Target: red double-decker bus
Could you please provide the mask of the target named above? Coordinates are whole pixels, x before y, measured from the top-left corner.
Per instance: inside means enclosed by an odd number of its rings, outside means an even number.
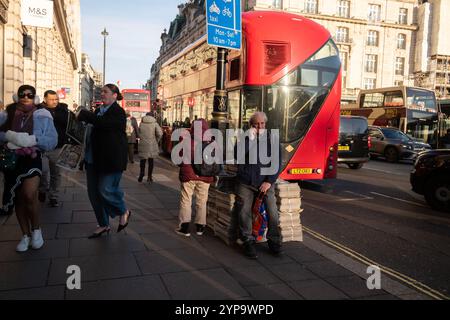
[[[138,121],[147,113],[151,111],[151,98],[150,91],[142,89],[123,89],[122,92],[123,98],[122,103],[122,107],[126,110],[130,112]]]
[[[337,154],[339,135],[341,84],[341,63],[338,50],[328,30],[313,21],[297,15],[283,12],[266,12],[256,11],[243,13],[244,50],[236,58],[230,57],[228,87],[230,102],[239,101],[241,127],[245,124],[256,110],[263,110],[268,116],[267,128],[272,129],[279,129],[283,153],[282,157],[284,168],[280,178],[287,180],[313,180],[337,177]],[[233,68],[237,69],[237,63],[242,65],[242,80],[233,80]]]
[[[230,127],[245,129],[252,114],[257,111],[264,111],[268,117],[267,129],[279,129],[282,147],[283,171],[280,177],[285,180],[316,180],[337,177],[337,157],[339,134],[341,87],[341,63],[338,50],[328,30],[313,21],[298,15],[283,12],[261,11],[245,12],[242,17],[243,27],[243,48],[239,51],[231,51],[228,57],[226,85],[229,99],[229,117]],[[164,67],[169,71],[166,82],[160,85],[162,90],[169,93],[179,86],[176,82],[179,78],[169,79],[173,69],[169,63],[176,64],[176,57]],[[174,105],[165,115],[174,123],[184,120],[179,118],[180,110],[177,106],[178,96],[168,102]],[[198,94],[198,100],[202,99],[201,92],[184,92],[181,97]],[[170,152],[171,144],[167,135],[165,150]],[[197,48],[205,44],[205,40],[198,43]],[[200,110],[200,116],[208,113]],[[166,127],[169,136],[171,128]]]

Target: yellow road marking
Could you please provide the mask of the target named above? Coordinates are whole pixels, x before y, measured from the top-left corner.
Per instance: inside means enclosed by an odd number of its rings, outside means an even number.
[[[335,248],[349,256],[369,266],[374,265],[378,266],[381,271],[400,281],[401,282],[405,283],[421,292],[430,297],[437,300],[450,300],[450,298],[444,294],[436,290],[431,288],[424,284],[401,273],[380,264],[347,247],[316,232],[306,227],[303,227],[306,232],[315,238]]]
[[[390,196],[375,192],[371,192],[371,194],[390,199],[406,203],[426,208],[430,208],[429,207],[421,203],[416,202],[412,201],[405,200],[403,199],[397,198]]]

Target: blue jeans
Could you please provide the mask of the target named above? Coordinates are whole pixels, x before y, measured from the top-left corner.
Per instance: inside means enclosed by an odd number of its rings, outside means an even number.
[[[98,225],[101,227],[109,227],[109,217],[113,218],[124,215],[127,211],[124,199],[124,194],[120,187],[120,183],[122,176],[122,172],[119,172],[111,174],[102,174],[97,172],[92,164],[86,164],[87,184],[89,198],[97,219]]]
[[[234,220],[238,218],[240,235],[244,242],[251,241],[255,241],[255,238],[252,233],[253,225],[253,221],[252,208],[255,197],[258,193],[256,189],[244,184],[239,183],[237,187],[238,202],[236,205],[234,215],[235,215]],[[279,216],[275,193],[275,187],[273,184],[267,193],[266,198],[266,211],[269,216],[267,238],[271,242],[281,245],[282,240],[279,225]],[[231,237],[233,234],[231,230],[230,235]]]

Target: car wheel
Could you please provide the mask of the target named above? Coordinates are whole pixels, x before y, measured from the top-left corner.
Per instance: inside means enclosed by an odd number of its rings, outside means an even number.
[[[450,178],[446,177],[437,176],[432,178],[426,183],[425,194],[425,198],[428,204],[433,208],[439,211],[443,211],[450,212]]]
[[[398,162],[399,158],[398,151],[393,147],[388,147],[387,149],[386,147],[385,154],[384,152],[386,158],[388,162],[395,163],[393,162]]]
[[[352,164],[347,164],[350,169],[357,170],[362,168],[363,166],[363,164],[361,163],[350,163]]]

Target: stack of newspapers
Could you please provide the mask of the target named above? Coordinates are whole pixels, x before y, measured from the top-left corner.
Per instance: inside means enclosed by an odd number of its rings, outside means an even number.
[[[216,236],[220,238],[227,243],[229,243],[228,235],[228,231],[230,227],[232,211],[234,206],[235,200],[235,195],[231,193],[221,191],[211,186],[209,193],[207,222],[209,226],[214,232]]]
[[[283,242],[303,241],[303,235],[301,221],[300,217],[303,210],[301,208],[301,191],[299,185],[296,183],[279,182],[276,186],[276,195],[280,221],[280,226],[283,239]]]
[[[215,188],[211,186],[209,190],[207,205],[207,226],[213,230],[215,226],[217,218],[217,211],[216,207],[215,202],[216,189]]]
[[[301,206],[301,191],[298,184],[279,181],[276,186],[276,196],[278,209],[280,217],[280,226],[283,239],[283,242],[303,241],[303,236],[300,216],[302,211]],[[207,206],[207,224],[210,229],[214,231],[214,234],[228,244],[229,244],[228,232],[230,227],[233,208],[236,200],[236,196],[230,189],[222,190],[212,186],[209,190],[209,196]]]

